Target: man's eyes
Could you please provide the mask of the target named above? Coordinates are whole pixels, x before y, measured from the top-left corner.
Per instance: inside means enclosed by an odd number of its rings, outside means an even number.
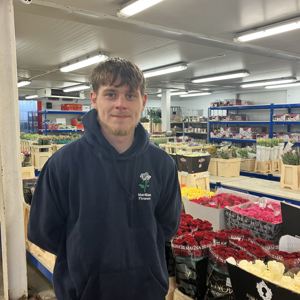
[[[116,97],[116,93],[112,92],[108,92],[104,95],[107,97],[112,98]]]
[[[114,99],[118,97],[117,94],[118,93],[112,92],[107,92],[103,95],[106,97],[112,99]],[[137,95],[135,94],[126,94],[125,96],[127,100],[133,100],[137,98]]]
[[[134,100],[137,96],[134,94],[128,94],[127,97],[128,100]]]

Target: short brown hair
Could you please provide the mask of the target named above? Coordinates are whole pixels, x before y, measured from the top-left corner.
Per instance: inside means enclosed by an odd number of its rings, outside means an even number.
[[[91,76],[91,82],[93,91],[97,93],[99,89],[102,85],[113,85],[117,82],[119,86],[128,85],[131,90],[139,90],[143,96],[145,92],[145,79],[143,74],[141,70],[133,63],[123,58],[113,57],[106,60],[98,64],[94,69]]]

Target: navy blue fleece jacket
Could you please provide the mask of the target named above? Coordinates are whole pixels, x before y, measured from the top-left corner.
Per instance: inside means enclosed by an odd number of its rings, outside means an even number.
[[[176,167],[172,159],[163,151],[149,142],[147,134],[140,124],[136,127],[134,143],[126,152],[119,154],[102,135],[95,110],[91,110],[84,118],[85,133],[82,138],[62,148],[53,155],[42,169],[32,201],[28,231],[28,240],[57,255],[53,278],[56,295],[59,300],[163,300],[168,289],[168,277],[165,258],[165,242],[175,234],[179,221],[181,199]]]

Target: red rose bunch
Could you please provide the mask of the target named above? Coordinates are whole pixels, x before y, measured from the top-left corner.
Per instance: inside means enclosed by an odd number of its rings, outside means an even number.
[[[286,267],[288,269],[295,267],[299,267],[300,265],[300,252],[287,252],[274,249],[273,250],[267,251],[268,255],[273,259],[283,263]]]
[[[196,241],[197,241],[199,245],[204,246],[208,246],[213,244],[213,241],[215,237],[215,232],[211,231],[196,231],[198,232],[194,232],[194,237]]]
[[[268,255],[267,254],[261,247],[250,240],[237,240],[233,241],[231,240],[230,242],[232,246],[244,251],[252,256],[256,257],[255,258],[263,260],[267,258]]]
[[[253,237],[251,232],[249,230],[245,229],[235,228],[231,228],[233,229],[221,230],[219,231],[227,234],[229,239],[242,239],[251,238]]]
[[[259,245],[264,249],[266,250],[271,249],[278,249],[278,246],[273,243],[272,241],[263,239],[261,238],[253,238],[253,242]]]
[[[196,231],[207,231],[212,230],[212,225],[209,221],[197,219],[193,219],[193,218],[191,215],[182,213],[181,215],[179,227],[176,235],[179,236],[180,236],[186,233],[190,233]]]
[[[278,203],[275,201],[269,201],[265,207],[260,206],[258,203],[250,203],[244,206],[238,207],[233,207],[232,210],[233,211],[239,214],[244,215],[248,217],[263,221],[269,223],[275,224],[282,223],[282,219],[280,203]]]
[[[248,254],[244,251],[242,250],[234,249],[233,247],[221,245],[215,245],[210,248],[211,260],[217,264],[226,264],[226,259],[230,257],[232,257],[238,262],[241,260],[245,260],[252,261],[253,257]]]
[[[178,256],[199,257],[203,256],[203,254],[202,247],[198,245],[198,242],[197,242],[192,234],[184,234],[186,235],[176,237],[173,239],[171,243],[173,251],[174,256]]]
[[[229,207],[241,204],[250,201],[246,199],[236,195],[224,193],[220,193],[215,195],[211,197],[201,197],[196,199],[190,200],[201,205],[214,208],[222,208]]]

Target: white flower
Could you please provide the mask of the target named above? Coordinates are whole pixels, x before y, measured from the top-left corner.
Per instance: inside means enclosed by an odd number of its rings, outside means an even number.
[[[150,174],[147,172],[143,173],[140,175],[140,178],[144,181],[149,181],[151,178]]]

